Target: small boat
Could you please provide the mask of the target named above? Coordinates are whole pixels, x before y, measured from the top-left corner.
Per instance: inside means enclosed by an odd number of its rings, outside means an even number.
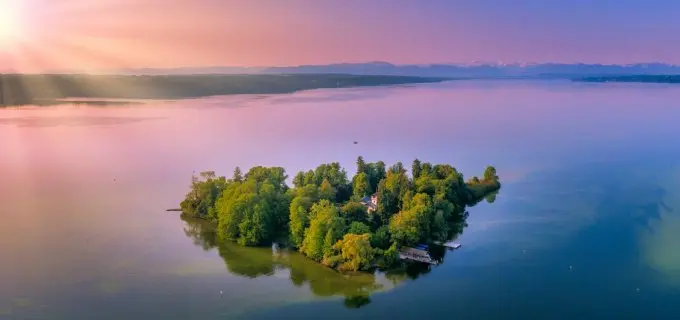
[[[443,244],[443,245],[449,248],[454,249],[458,249],[461,245],[462,244],[458,243],[455,242],[450,241]]]
[[[456,249],[457,249],[462,246],[461,245],[460,243],[455,243],[457,242],[450,241],[443,243],[439,241],[436,241],[435,244],[436,244],[447,247],[447,248]]]

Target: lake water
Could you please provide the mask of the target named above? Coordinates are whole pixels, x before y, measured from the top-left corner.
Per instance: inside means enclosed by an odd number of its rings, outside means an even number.
[[[0,318],[92,319],[331,318],[407,318],[518,319],[603,318],[677,319],[680,309],[680,85],[570,83],[565,81],[461,81],[414,86],[306,91],[290,95],[222,97],[127,106],[0,109]],[[403,162],[408,166],[415,157],[425,161],[453,164],[468,177],[481,174],[486,165],[495,165],[504,184],[494,204],[482,203],[469,209],[468,226],[459,238],[462,248],[445,253],[443,264],[431,268],[413,267],[384,274],[343,276],[290,252],[215,243],[209,228],[194,221],[186,221],[164,209],[177,207],[187,190],[192,171],[213,170],[229,176],[235,166],[281,165],[290,175],[321,163],[339,161],[350,173],[359,154],[368,161]]]

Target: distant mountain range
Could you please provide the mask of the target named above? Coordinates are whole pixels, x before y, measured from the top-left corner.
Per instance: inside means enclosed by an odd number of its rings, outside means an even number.
[[[622,65],[590,64],[541,63],[533,64],[496,64],[492,63],[458,64],[402,65],[397,65],[385,62],[368,62],[366,63],[343,63],[323,65],[307,65],[280,67],[195,67],[164,69],[147,68],[143,69],[129,69],[97,73],[132,75],[136,74],[157,75],[221,74],[343,74],[366,75],[393,75],[435,77],[466,78],[504,78],[508,77],[531,78],[569,78],[587,76],[636,75],[680,75],[680,66],[662,63],[642,63]]]

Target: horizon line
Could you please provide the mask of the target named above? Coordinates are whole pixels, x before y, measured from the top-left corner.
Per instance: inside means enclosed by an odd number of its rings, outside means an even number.
[[[155,67],[151,66],[143,67],[127,67],[103,69],[86,69],[82,70],[72,69],[49,70],[26,72],[11,69],[7,70],[0,70],[0,74],[80,74],[142,70],[146,69],[151,70],[203,69],[216,68],[253,69],[264,70],[274,68],[288,68],[305,67],[347,65],[376,64],[384,64],[396,67],[411,66],[423,67],[432,66],[494,66],[498,67],[509,66],[519,66],[523,67],[527,66],[546,65],[573,65],[606,66],[618,66],[661,65],[672,67],[680,67],[680,64],[658,61],[654,61],[623,63],[574,62],[561,62],[557,61],[545,62],[512,62],[494,61],[448,62],[414,63],[394,63],[386,61],[376,60],[368,60],[366,61],[354,61],[334,62],[314,64],[269,65],[251,66],[227,65],[188,65],[165,67]]]

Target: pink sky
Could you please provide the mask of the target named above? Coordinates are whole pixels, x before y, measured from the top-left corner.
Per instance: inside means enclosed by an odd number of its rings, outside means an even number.
[[[25,4],[20,27],[15,33],[20,40],[0,46],[0,70],[32,71],[50,69],[100,69],[128,67],[227,66],[257,66],[315,64],[380,60],[398,63],[468,62],[475,61],[532,62],[576,62],[621,63],[652,61],[680,63],[680,41],[671,41],[680,31],[679,23],[667,16],[673,12],[669,7],[654,6],[634,1],[618,1],[616,7],[575,0],[568,6],[528,0],[509,3],[497,0],[461,1],[358,0],[354,1],[307,0],[0,0]],[[636,20],[635,27],[627,22]]]

